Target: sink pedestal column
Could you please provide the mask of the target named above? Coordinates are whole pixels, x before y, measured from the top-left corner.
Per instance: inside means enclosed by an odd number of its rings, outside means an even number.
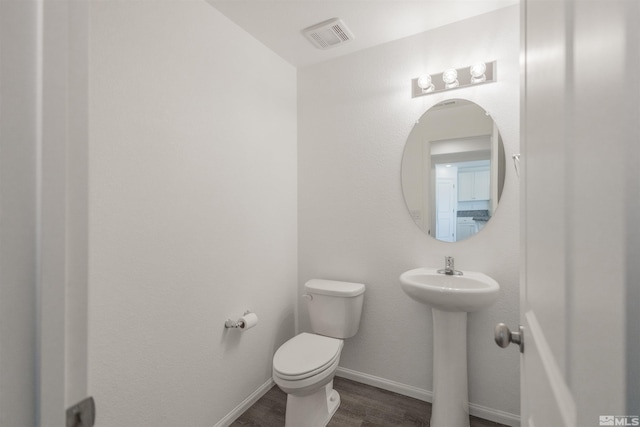
[[[434,344],[433,397],[432,414],[430,423],[431,427],[469,427],[467,368],[467,312],[453,311],[444,311],[432,307],[433,315]]]

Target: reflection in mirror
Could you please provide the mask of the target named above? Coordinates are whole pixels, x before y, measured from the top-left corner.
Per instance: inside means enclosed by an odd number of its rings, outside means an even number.
[[[460,99],[445,100],[429,109],[416,124],[408,137],[402,161],[402,185],[406,204],[416,224],[426,233],[441,241],[453,242],[467,239],[482,230],[497,208],[503,189],[505,173],[505,157],[502,139],[495,123],[488,113],[474,102]]]

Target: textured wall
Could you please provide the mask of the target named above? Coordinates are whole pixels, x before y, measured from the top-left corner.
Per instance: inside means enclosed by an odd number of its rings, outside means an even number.
[[[509,157],[519,150],[519,8],[511,7],[300,70],[298,74],[299,180],[299,285],[313,277],[349,280],[367,284],[361,328],[358,335],[347,341],[341,361],[342,367],[425,390],[432,390],[432,322],[429,309],[405,296],[399,285],[398,277],[403,271],[422,266],[441,266],[445,255],[454,256],[459,269],[481,271],[495,278],[503,286],[500,300],[489,309],[469,315],[469,382],[471,403],[513,414],[519,414],[519,357],[517,351],[499,349],[493,341],[493,327],[498,321],[517,326],[519,315],[519,183]],[[404,144],[415,121],[429,108],[445,98],[468,98],[491,112],[503,137],[508,160],[503,197],[494,217],[481,233],[468,240],[453,244],[436,241],[419,230],[406,209],[401,189],[400,168]],[[450,67],[461,67],[480,60],[498,60],[498,82],[486,85],[411,99],[410,80],[420,74],[439,72]],[[306,309],[301,304],[299,330],[309,330]]]
[[[296,151],[296,70],[202,1],[132,2],[104,1],[91,4],[89,195],[90,268],[89,391],[99,404],[98,426],[213,426],[271,377],[271,357],[280,344],[293,335],[297,270]],[[247,307],[259,315],[259,325],[243,333],[223,329],[224,319],[241,315]]]

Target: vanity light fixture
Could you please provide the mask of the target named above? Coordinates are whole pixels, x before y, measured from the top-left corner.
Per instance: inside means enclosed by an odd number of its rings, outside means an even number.
[[[495,60],[491,62],[478,62],[466,67],[458,68],[450,68],[440,73],[422,75],[416,78],[412,79],[412,97],[424,96],[433,93],[487,83],[496,82],[496,78],[497,64]]]
[[[486,75],[485,73],[487,68],[485,63],[480,62],[475,64],[470,67],[471,83],[475,84],[480,83],[486,81]]]
[[[435,88],[434,84],[432,82],[432,78],[430,75],[426,74],[419,77],[418,77],[417,81],[417,85],[421,88],[423,93],[425,93],[432,92]]]
[[[459,82],[457,78],[458,77],[458,73],[456,69],[451,68],[444,71],[442,77],[443,82],[445,83],[445,87],[446,89],[450,89],[455,88],[459,86]]]

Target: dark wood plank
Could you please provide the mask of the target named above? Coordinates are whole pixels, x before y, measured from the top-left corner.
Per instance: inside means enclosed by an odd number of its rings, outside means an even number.
[[[286,399],[286,394],[280,390],[276,385],[262,397],[235,421],[230,425],[237,427],[243,426],[258,427],[284,426],[285,421]]]
[[[334,387],[341,395],[341,405],[329,423],[327,427],[390,427],[394,426],[411,427],[429,427],[429,421],[431,414],[431,404],[392,392],[342,378],[336,377],[334,381]],[[230,426],[235,427],[249,426],[254,427],[284,427],[286,404],[286,394],[275,386],[260,399]],[[470,417],[471,427],[507,427],[500,424],[474,417]]]

